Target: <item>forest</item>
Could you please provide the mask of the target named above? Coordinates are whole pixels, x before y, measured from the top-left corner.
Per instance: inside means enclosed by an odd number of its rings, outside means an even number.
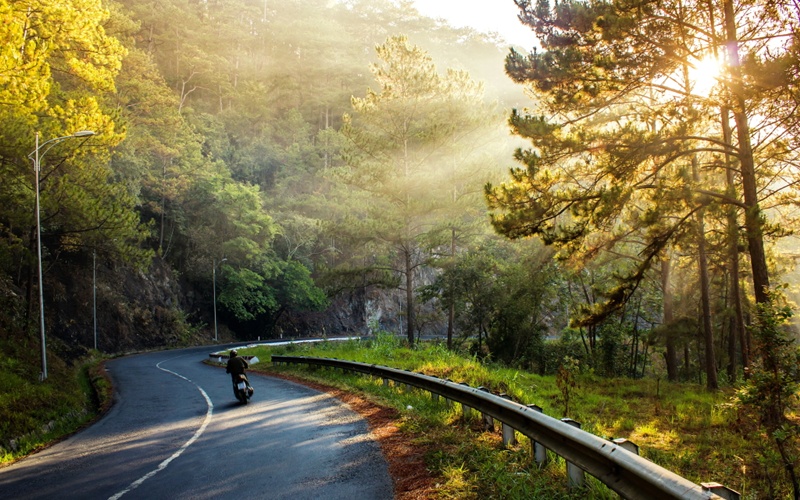
[[[566,364],[604,376],[645,377],[740,389],[784,454],[797,435],[796,406],[798,348],[792,322],[800,150],[800,9],[795,2],[574,0],[563,2],[513,0],[538,42],[535,47],[511,47],[501,38],[421,16],[406,0],[66,0],[0,0],[0,342],[7,364],[36,366],[45,330],[52,355],[69,362],[92,350],[110,353],[199,342],[393,332],[413,343],[434,334],[482,359],[550,375]]]

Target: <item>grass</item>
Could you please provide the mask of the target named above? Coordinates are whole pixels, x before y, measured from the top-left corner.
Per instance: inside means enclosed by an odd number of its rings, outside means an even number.
[[[767,437],[755,434],[730,403],[734,390],[710,392],[697,385],[660,382],[656,380],[608,379],[586,374],[577,376],[578,385],[570,396],[570,415],[563,415],[564,401],[555,379],[497,366],[485,365],[472,358],[460,356],[434,344],[414,349],[403,348],[395,339],[379,337],[373,341],[353,341],[252,348],[242,352],[268,361],[271,355],[317,356],[344,359],[414,371],[488,388],[496,393],[505,392],[521,403],[540,405],[546,414],[556,418],[569,417],[581,423],[583,429],[604,438],[626,438],[638,445],[642,456],[696,483],[717,482],[740,492],[745,499],[789,498],[790,487],[779,470],[770,466],[770,445]],[[402,427],[420,443],[434,450],[428,458],[428,467],[443,481],[437,494],[443,498],[616,498],[614,494],[593,478],[586,483],[588,491],[570,492],[566,489],[564,460],[556,460],[543,470],[537,470],[530,454],[530,443],[523,437],[513,450],[503,450],[499,432],[482,434],[478,421],[464,422],[459,405],[447,406],[433,401],[428,394],[414,390],[393,390],[370,378],[333,371],[280,366],[269,369],[314,379],[360,392],[399,410],[402,415]]]
[[[43,383],[38,380],[38,361],[21,357],[6,356],[0,360],[0,464],[12,462],[66,435],[70,434],[93,420],[100,409],[107,408],[111,400],[111,385],[103,375],[99,358],[93,358],[72,366],[66,365],[52,354],[48,359],[48,379]],[[14,346],[6,346],[5,352],[16,350]]]
[[[605,438],[625,437],[638,445],[642,456],[696,483],[716,481],[740,492],[743,499],[790,498],[790,486],[776,464],[777,458],[766,436],[758,434],[751,422],[745,421],[729,403],[734,390],[710,392],[694,384],[669,384],[652,380],[607,379],[588,374],[577,376],[578,385],[570,396],[570,415],[563,415],[564,401],[554,378],[482,363],[448,351],[440,345],[428,344],[416,349],[407,349],[392,337],[379,337],[370,341],[331,342],[248,349],[242,354],[255,354],[266,363],[273,354],[332,357],[416,371],[509,394],[518,402],[538,404],[550,417],[569,417],[580,422],[583,429]],[[571,492],[566,489],[566,462],[550,453],[551,463],[540,471],[531,455],[531,443],[521,435],[519,444],[509,450],[503,449],[500,433],[482,433],[477,418],[465,422],[460,407],[433,401],[426,392],[385,387],[380,380],[328,370],[312,370],[293,367],[271,367],[266,369],[284,372],[358,392],[382,404],[397,408],[402,416],[400,426],[420,446],[430,450],[427,457],[428,468],[439,478],[438,497],[447,499],[514,498],[570,499],[575,498],[617,498],[603,484],[589,477],[584,491]],[[0,347],[8,354],[0,359],[0,463],[8,463],[87,424],[110,400],[111,388],[97,358],[69,367],[52,356],[49,379],[43,384],[30,374],[38,371],[38,359],[26,359],[23,354],[35,350],[8,342]]]

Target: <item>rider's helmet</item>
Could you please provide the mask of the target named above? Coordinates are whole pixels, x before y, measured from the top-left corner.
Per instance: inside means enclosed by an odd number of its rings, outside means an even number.
[[[230,352],[230,356],[231,358],[236,357],[238,353],[237,352],[235,349],[232,349]]]

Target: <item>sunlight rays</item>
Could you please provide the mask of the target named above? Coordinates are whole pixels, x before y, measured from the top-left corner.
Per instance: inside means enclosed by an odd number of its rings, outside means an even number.
[[[689,71],[689,78],[692,87],[690,92],[702,96],[707,97],[718,83],[724,71],[725,63],[721,57],[709,54],[701,59],[690,62]]]

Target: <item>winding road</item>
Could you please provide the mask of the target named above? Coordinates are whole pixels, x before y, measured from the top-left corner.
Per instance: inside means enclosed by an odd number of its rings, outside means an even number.
[[[115,387],[114,406],[101,420],[70,438],[0,471],[0,498],[5,499],[155,499],[201,499],[227,497],[283,499],[391,499],[393,495],[387,464],[376,442],[371,438],[365,421],[335,398],[294,383],[253,374],[249,375],[256,394],[248,405],[240,405],[234,399],[229,376],[222,370],[200,362],[208,357],[208,347],[136,355],[112,360],[106,365]]]

